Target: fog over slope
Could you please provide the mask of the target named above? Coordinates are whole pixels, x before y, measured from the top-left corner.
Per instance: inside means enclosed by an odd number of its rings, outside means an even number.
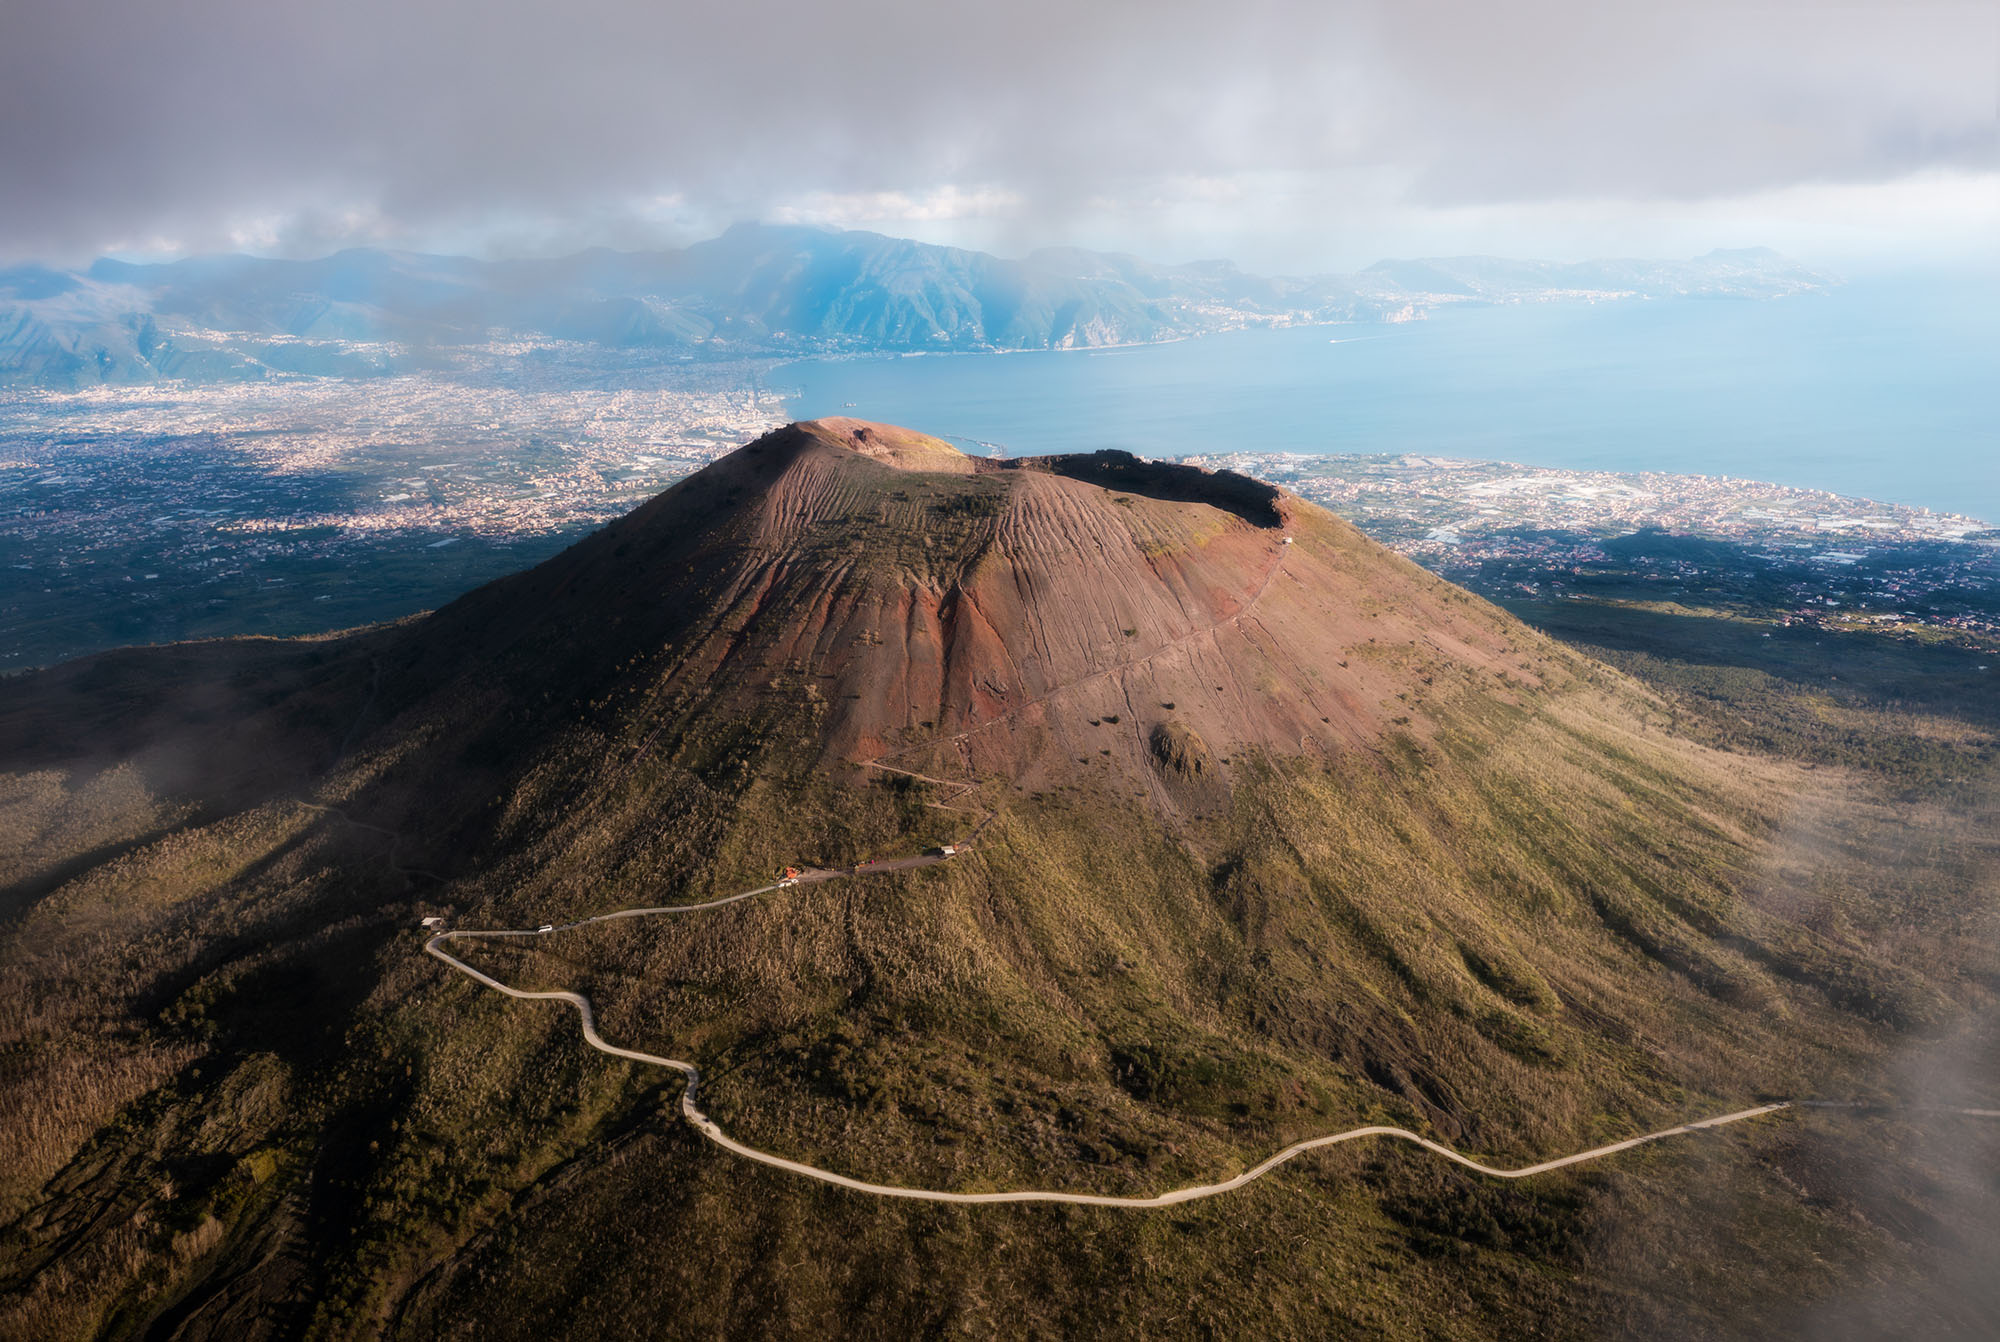
[[[1388,1121],[1516,1165],[1779,1097],[1902,1098],[1899,1055],[1993,993],[1990,940],[1955,935],[1990,895],[1991,852],[1954,842],[1950,809],[1870,808],[1859,780],[1691,740],[1672,701],[1401,559],[1281,488],[1118,453],[987,461],[910,430],[837,419],[782,428],[716,462],[558,556],[422,617],[327,639],[222,641],[113,652],[7,680],[0,698],[2,1127],[28,1138],[0,1179],[0,1332],[121,1336],[589,1336],[603,1331],[1068,1334],[1102,1327],[1314,1337],[1754,1331],[1840,1288],[1856,1260],[1911,1287],[1909,1319],[1950,1324],[1924,1255],[1974,1170],[1917,1176],[1932,1147],[1901,1123],[1818,1110],[1624,1154],[1614,1166],[1501,1188],[1416,1153],[1342,1147],[1202,1206],[1164,1213],[890,1204],[735,1160],[677,1118],[678,1076],[585,1049],[572,1014],[496,995],[425,956],[418,918],[518,930],[764,888],[739,904],[460,947],[480,970],[521,989],[588,992],[606,1039],[700,1062],[706,1112],[746,1143],[855,1177],[918,1187],[1148,1193],[1218,1178],[1303,1137]],[[1824,1197],[1827,1151],[1897,1172],[1878,1219]],[[871,870],[866,861],[970,840],[964,853],[917,870]],[[846,879],[764,890],[790,864],[848,871]]]

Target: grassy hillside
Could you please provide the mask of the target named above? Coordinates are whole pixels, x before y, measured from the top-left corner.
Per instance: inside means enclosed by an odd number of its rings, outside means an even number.
[[[613,1042],[697,1059],[709,1112],[751,1144],[870,1180],[960,1189],[1157,1192],[1252,1164],[1291,1139],[1388,1121],[1522,1164],[1771,1097],[1937,1098],[1991,1058],[1995,868],[1990,760],[1967,752],[1963,786],[1906,804],[1901,781],[1690,741],[1694,708],[1664,673],[1656,689],[1585,659],[1289,503],[1282,528],[1123,480],[893,474],[871,462],[760,489],[752,457],[695,488],[760,510],[724,512],[717,543],[678,528],[615,528],[574,554],[425,622],[285,653],[271,644],[176,652],[180,679],[148,679],[146,658],[74,666],[14,686],[2,802],[13,901],[0,965],[1,1129],[18,1136],[0,1177],[0,1330],[55,1335],[598,1335],[604,1332],[1476,1336],[1813,1331],[1820,1303],[1867,1284],[1898,1286],[1893,1317],[1945,1336],[1982,1318],[1951,1266],[1993,1192],[1991,1140],[1903,1112],[1795,1114],[1502,1186],[1419,1153],[1357,1143],[1222,1198],[1158,1212],[885,1204],[731,1159],[687,1129],[672,1074],[606,1058],[581,1044],[572,1012],[486,991],[420,953],[419,916],[521,928],[762,885],[782,863],[843,865],[964,836],[977,816],[929,805],[944,789],[862,766],[897,749],[973,786],[950,803],[991,817],[971,852],[931,869],[806,886],[687,918],[628,920],[511,945],[464,945],[503,981],[589,993]],[[1035,548],[1043,517],[1092,537],[1090,563],[1134,535],[1135,566],[1088,619],[1089,601],[1028,599],[1016,630],[996,592],[1069,591]],[[866,695],[885,664],[943,668],[879,701]],[[56,704],[90,725],[72,740],[32,729]],[[884,542],[839,562],[868,508]],[[1144,575],[1194,575],[1162,603]]]

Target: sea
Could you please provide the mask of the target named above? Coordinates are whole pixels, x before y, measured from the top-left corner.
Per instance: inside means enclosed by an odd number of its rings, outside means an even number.
[[[1151,458],[1227,452],[1421,454],[1562,468],[1730,475],[1969,515],[2000,525],[2000,270],[1990,274],[1899,274],[1847,281],[1830,291],[1780,299],[1660,299],[1449,307],[1417,322],[1245,330],[1156,345],[1103,350],[834,358],[784,364],[769,377],[795,419],[847,414],[947,436],[969,451],[1024,455],[1120,448]]]

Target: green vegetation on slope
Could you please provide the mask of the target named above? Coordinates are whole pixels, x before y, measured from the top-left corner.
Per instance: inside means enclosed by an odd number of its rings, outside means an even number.
[[[738,552],[616,527],[561,563],[411,627],[278,656],[259,643],[179,651],[180,699],[145,680],[146,656],[84,665],[32,681],[1,720],[18,764],[3,790],[13,892],[0,979],[6,1130],[22,1138],[0,1178],[0,1330],[41,1334],[530,1335],[659,1332],[1395,1335],[1784,1332],[1857,1275],[1923,1286],[1982,1176],[1944,1165],[1916,1120],[1810,1115],[1750,1125],[1505,1188],[1411,1152],[1359,1144],[1312,1156],[1230,1197],[1162,1212],[884,1204],[726,1158],[677,1120],[678,1078],[588,1051],[567,1007],[501,998],[422,956],[421,914],[476,927],[530,927],[614,908],[693,901],[765,883],[782,863],[842,865],[960,838],[974,822],[923,781],[827,762],[824,743],[850,702],[808,663],[720,686],[683,672],[713,646],[765,655],[772,584],[733,582]],[[1509,1162],[1557,1154],[1774,1095],[1903,1096],[1903,1055],[1950,1045],[1963,1012],[1994,1006],[1992,762],[1943,729],[1967,780],[1907,804],[1896,758],[1861,773],[1688,744],[1689,729],[1727,746],[1730,713],[1784,736],[1791,698],[1729,697],[1783,671],[1662,639],[1634,683],[1305,518],[1298,533],[1364,579],[1346,666],[1297,668],[1216,649],[1217,680],[1389,687],[1381,706],[1352,701],[1353,745],[1218,750],[1169,702],[1128,703],[1061,738],[1107,743],[1018,779],[988,773],[952,804],[996,813],[970,852],[940,866],[793,889],[696,916],[631,920],[464,954],[508,983],[588,992],[611,1040],[699,1060],[710,1112],[744,1141],[861,1177],[937,1187],[1150,1191],[1227,1175],[1295,1138],[1383,1118]],[[883,472],[834,500],[881,528],[873,552],[831,528],[794,543],[853,582],[962,574],[1006,512],[992,481]],[[240,755],[249,783],[187,795],[141,745],[166,739]],[[1160,529],[1161,555],[1238,534],[1213,516],[1175,542],[1166,504],[1110,505]],[[96,707],[80,763],[34,714]],[[539,613],[613,592],[583,637]],[[1880,741],[1903,710],[1862,698],[1840,706]],[[826,628],[852,649],[894,626],[867,613]],[[1952,1300],[1917,1294],[1904,1321],[1950,1326]],[[1451,618],[1399,626],[1396,601],[1437,603]],[[736,488],[754,496],[760,458],[745,455]],[[1952,699],[1909,694],[1942,722]]]
[[[509,809],[564,817],[510,864],[438,885],[394,869],[384,839],[329,815],[276,807],[223,833],[199,831],[46,900],[18,932],[46,958],[18,966],[11,1000],[85,1017],[42,1025],[50,1049],[108,1064],[102,1127],[39,1197],[20,1185],[10,1246],[22,1307],[74,1333],[135,1328],[177,1300],[222,1308],[198,1283],[238,1275],[241,1299],[321,1331],[438,1327],[464,1310],[534,1332],[608,1307],[719,1330],[832,1327],[1088,1329],[1108,1302],[1160,1328],[1270,1317],[1273,1330],[1399,1329],[1396,1301],[1456,1301],[1448,1331],[1478,1336],[1553,1310],[1580,1323],[1625,1308],[1587,1273],[1612,1204],[1672,1220],[1671,1186],[1714,1165],[1778,1208],[1784,1193],[1745,1161],[1756,1136],[1715,1139],[1727,1152],[1664,1151],[1510,1190],[1385,1150],[1332,1153],[1218,1205],[1169,1215],[874,1207],[719,1158],[671,1118],[675,1081],[586,1052],[568,1015],[441,977],[408,927],[421,907],[477,908],[476,924],[506,925],[741,888],[790,858],[832,863],[934,843],[964,818],[922,806],[923,784],[836,786],[799,779],[784,756],[744,785],[741,754],[690,738],[700,771],[658,758],[580,796],[567,785],[595,745],[581,732]],[[1507,1159],[1573,1149],[1757,1094],[1855,1084],[1898,1026],[1928,1019],[1958,985],[1854,934],[1779,923],[1755,898],[1752,836],[1714,818],[1744,800],[1727,774],[1689,779],[1680,756],[1606,727],[1583,700],[1571,720],[1472,702],[1439,738],[1318,766],[1266,764],[1224,816],[1182,833],[1082,794],[1015,800],[965,860],[922,872],[807,888],[694,918],[615,924],[479,961],[513,983],[589,991],[609,1037],[701,1058],[717,1118],[746,1140],[871,1178],[945,1186],[1150,1191],[1230,1171],[1296,1137],[1372,1119],[1402,1122]],[[1869,908],[1945,885],[1935,870],[1872,873]],[[49,1212],[84,1193],[117,1207],[117,1234]],[[663,1258],[726,1273],[734,1289],[696,1292],[692,1267],[660,1272]],[[1837,1232],[1794,1207],[1805,1242],[1840,1249]],[[1781,801],[1752,812],[1754,829],[1782,833]],[[1868,864],[1836,861],[1821,878],[1851,882]]]

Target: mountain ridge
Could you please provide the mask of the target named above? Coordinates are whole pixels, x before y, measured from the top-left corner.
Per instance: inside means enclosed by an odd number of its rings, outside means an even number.
[[[610,1312],[630,1327],[754,1331],[767,1309],[848,1330],[973,1328],[992,1299],[1016,1328],[1076,1332],[1113,1302],[1163,1329],[1186,1292],[1150,1293],[1129,1266],[1149,1254],[1243,1330],[1325,1335],[1364,1286],[1462,1301],[1423,1317],[1468,1338],[1588,1305],[1593,1219],[1695,1185],[1703,1160],[1755,1170],[1782,1136],[1744,1132],[1506,1196],[1388,1152],[1315,1155],[1187,1222],[996,1219],[1030,1212],[889,1207],[725,1157],[679,1120],[677,1082],[585,1048],[569,1016],[515,1005],[426,956],[418,922],[566,931],[458,945],[465,965],[521,991],[585,994],[604,1038],[700,1065],[703,1112],[745,1145],[864,1182],[1153,1197],[1331,1131],[1390,1125],[1509,1166],[1848,1080],[1944,1011],[1950,970],[1853,932],[1760,876],[1795,804],[1834,805],[1841,781],[1689,742],[1652,692],[1413,566],[1308,502],[1257,481],[1117,453],[988,461],[908,430],[848,420],[791,425],[742,447],[558,556],[419,618],[324,639],[175,645],[93,656],[0,683],[0,790],[7,922],[0,923],[1,1120],[33,1142],[0,1176],[0,1329],[129,1335],[433,1335],[469,1327],[587,1333]],[[859,872],[687,919],[581,921],[617,909],[697,904],[768,883],[787,865]],[[964,838],[968,810],[987,817],[969,853],[907,869],[867,862]],[[1446,1210],[1492,1245],[1472,1261],[1431,1252]],[[916,1263],[980,1275],[981,1301],[940,1301]],[[1786,1184],[1756,1192],[1755,1212],[1833,1225]]]
[[[1379,263],[1354,275],[1257,277],[1221,260],[1166,265],[1078,248],[1046,248],[1016,260],[858,231],[838,232],[795,226],[742,225],[676,252],[621,252],[597,248],[560,258],[495,261],[354,248],[309,261],[227,255],[151,264],[102,259],[77,272],[26,265],[0,271],[0,383],[62,387],[171,378],[235,380],[297,375],[365,376],[420,369],[499,340],[537,339],[677,357],[815,352],[1064,349],[1143,343],[1258,325],[1411,319],[1446,303],[1674,295],[1780,296],[1824,289],[1830,280],[1773,253],[1719,252],[1689,261],[1524,262],[1474,258]]]

